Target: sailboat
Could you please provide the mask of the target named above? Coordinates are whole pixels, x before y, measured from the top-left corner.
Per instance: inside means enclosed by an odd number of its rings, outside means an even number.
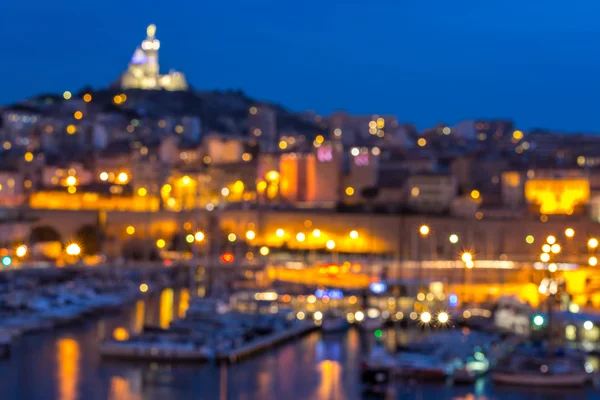
[[[548,262],[550,258],[549,252],[545,252],[540,259],[546,263],[548,275],[540,285],[540,293],[547,295],[546,301],[548,306],[547,323],[548,338],[541,348],[518,348],[515,353],[492,371],[492,378],[495,383],[501,384],[520,385],[544,387],[581,387],[589,380],[591,370],[586,370],[584,354],[576,351],[569,351],[562,348],[554,348],[553,343],[553,305],[557,291],[557,281],[551,276],[556,269],[556,263],[552,270]],[[546,320],[539,314],[533,321],[536,325],[542,325]],[[554,236],[549,236],[548,243],[553,245],[555,241]],[[553,254],[558,254],[560,248]]]

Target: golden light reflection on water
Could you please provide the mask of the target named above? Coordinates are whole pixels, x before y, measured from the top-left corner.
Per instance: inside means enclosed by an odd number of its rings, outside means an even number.
[[[77,392],[78,388],[79,380],[80,346],[78,342],[70,338],[58,339],[57,346],[57,355],[56,353],[58,376],[58,380],[59,400],[74,400],[78,398]]]
[[[142,332],[144,324],[145,318],[145,302],[142,300],[138,300],[136,303],[135,309],[134,332],[135,334]]]
[[[174,293],[172,288],[162,290],[160,297],[159,314],[159,323],[160,327],[164,329],[168,328],[170,324],[173,319],[173,313]]]
[[[112,400],[135,400],[142,399],[140,395],[133,392],[130,384],[128,380],[121,377],[115,376],[112,377],[110,382],[109,399]]]
[[[189,308],[189,304],[190,296],[189,289],[185,288],[180,291],[180,296],[178,310],[178,317],[180,318],[184,318],[186,314],[187,309]]]
[[[318,364],[317,369],[320,374],[320,383],[316,390],[315,395],[310,398],[319,399],[341,400],[345,398],[345,394],[343,392],[341,377],[342,368],[338,361],[324,360]]]

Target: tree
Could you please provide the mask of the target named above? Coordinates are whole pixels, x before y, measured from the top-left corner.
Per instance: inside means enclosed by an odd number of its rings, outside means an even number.
[[[366,200],[367,204],[368,211],[371,211],[373,207],[374,200],[378,197],[379,193],[379,188],[377,187],[366,187],[361,190],[361,197]]]
[[[62,242],[61,236],[53,227],[49,226],[40,226],[33,228],[30,234],[30,243],[47,242],[51,242],[55,241]]]

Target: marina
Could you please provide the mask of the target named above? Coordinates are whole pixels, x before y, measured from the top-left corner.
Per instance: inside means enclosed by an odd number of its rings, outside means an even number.
[[[166,396],[170,399],[262,399],[266,398],[355,400],[372,397],[363,393],[360,362],[363,356],[367,355],[376,338],[373,334],[365,335],[355,328],[342,333],[325,335],[316,331],[234,364],[207,363],[145,364],[104,360],[100,356],[99,347],[103,336],[122,327],[134,331],[140,325],[158,326],[167,316],[177,317],[187,298],[185,291],[173,291],[173,298],[165,288],[167,295],[156,293],[125,308],[122,313],[99,317],[90,317],[51,332],[29,334],[22,336],[10,358],[0,362],[0,372],[6,379],[0,380],[0,390],[12,399],[35,400],[49,396],[59,399],[158,399]],[[464,385],[450,385],[446,382],[403,380],[394,386],[396,398],[413,400],[431,398],[463,400],[469,398],[509,400],[540,399],[600,398],[600,394],[593,385],[567,390],[558,398],[546,389],[528,389],[526,393],[518,387],[494,384],[488,375],[472,384]],[[385,329],[380,340],[384,343],[406,343],[410,333],[404,330]],[[37,385],[19,384],[26,378],[36,379]],[[223,397],[223,380],[226,385]]]

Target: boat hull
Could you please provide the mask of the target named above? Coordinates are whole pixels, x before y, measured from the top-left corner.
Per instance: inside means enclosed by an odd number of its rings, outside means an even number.
[[[555,374],[547,374],[515,373],[517,374],[496,372],[492,374],[493,381],[498,384],[515,385],[537,386],[546,387],[571,387],[584,386],[589,377],[588,373],[583,372],[579,373]]]

